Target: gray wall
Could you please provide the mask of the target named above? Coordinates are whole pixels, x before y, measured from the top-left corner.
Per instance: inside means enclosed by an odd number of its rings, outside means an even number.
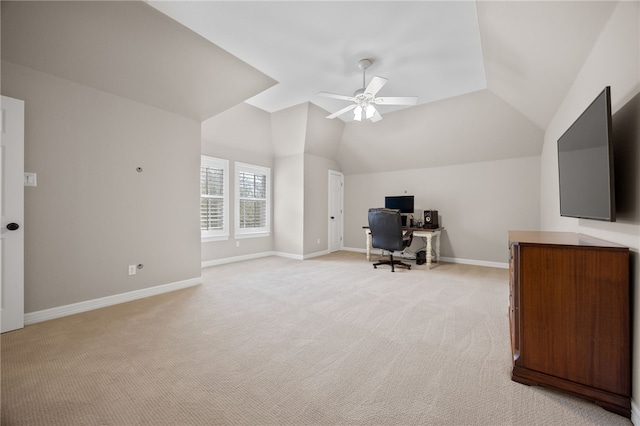
[[[234,239],[235,184],[234,165],[235,161],[272,168],[272,194],[274,175],[271,136],[271,123],[270,114],[244,103],[202,122],[202,154],[229,160],[229,206],[230,236],[227,241],[202,242],[201,261],[206,262],[232,257],[247,256],[273,251],[274,232],[272,224],[271,236],[238,239]],[[274,213],[272,203],[271,218]]]
[[[438,210],[440,224],[445,228],[441,237],[441,256],[463,261],[468,260],[508,264],[507,233],[508,229],[522,229],[537,230],[539,226],[539,157],[526,157],[515,159],[383,173],[352,175],[345,176],[345,247],[364,250],[366,243],[362,226],[367,225],[367,212],[370,207],[384,207],[384,197],[388,195],[414,195],[417,215],[426,209]]]
[[[274,248],[276,252],[302,257],[303,253],[304,219],[305,212],[304,199],[304,154],[297,154],[289,156],[276,158],[274,165],[274,227],[275,233]]]
[[[486,88],[480,91],[414,107],[405,110],[382,114],[384,119],[376,123],[364,122],[350,122],[346,124],[336,158],[345,174],[361,174],[444,166],[540,155],[544,135],[544,131],[525,116]]]
[[[200,125],[197,121],[7,62],[2,61],[2,94],[25,100],[25,170],[37,173],[38,186],[25,188],[25,309],[26,313],[198,277],[201,273],[198,216],[198,171],[200,151]],[[136,276],[128,276],[128,264],[145,264]],[[136,167],[143,167],[143,173],[136,172]]]
[[[328,182],[329,170],[340,171],[336,161],[309,154],[304,154],[304,254],[307,255],[317,253],[328,250],[328,196],[329,187]]]
[[[273,251],[298,258],[327,250],[328,173],[329,169],[340,170],[336,161],[325,157],[335,155],[344,123],[338,120],[330,121],[325,119],[326,112],[315,106],[305,103],[271,114],[245,104],[239,105],[202,123],[202,154],[230,160],[231,220],[233,216],[233,162],[238,161],[272,167],[273,193],[272,235],[268,237],[241,239],[237,248],[232,228],[230,240],[202,243],[202,262],[213,262],[233,257],[257,255]]]
[[[355,127],[345,133],[342,143],[338,139],[349,126],[338,120],[327,120],[322,110],[310,104],[302,104],[270,115],[247,105],[238,106],[203,123],[203,153],[234,161],[252,162],[263,165],[273,164],[273,238],[242,240],[237,248],[232,237],[229,241],[202,243],[202,261],[213,261],[236,256],[258,254],[273,251],[301,258],[327,250],[328,170],[344,171],[343,165],[355,169],[358,162],[369,163],[370,158],[352,155],[339,156],[339,147],[354,142],[345,142],[353,133]],[[442,237],[442,256],[464,261],[506,264],[506,237],[508,229],[539,229],[539,156],[524,156],[512,159],[364,174],[345,173],[345,247],[364,250],[365,244],[362,226],[366,224],[366,211],[370,207],[383,205],[385,195],[408,193],[416,195],[416,208],[419,214],[426,208],[438,210],[446,230]],[[458,115],[452,114],[437,131],[466,122],[470,127],[463,131],[467,136],[474,135],[478,148],[498,133],[501,144],[508,144],[509,137],[521,144],[514,127],[496,133],[497,117],[491,121],[477,120],[470,111],[463,115],[458,109]],[[476,102],[488,100],[500,108],[500,114],[511,122],[517,121],[526,139],[527,151],[542,141],[542,131],[511,109],[485,92],[455,99],[454,106],[473,104],[472,113],[477,107]],[[357,143],[378,146],[392,134],[398,135],[398,126],[406,122],[396,112],[384,118],[389,123],[376,135],[367,133],[371,139]],[[417,124],[403,129],[401,139],[421,141],[425,130],[418,119]],[[379,149],[373,147],[366,152],[376,156],[375,164],[384,162]],[[410,153],[396,153],[385,158],[401,158],[416,157]],[[420,163],[429,164],[431,153],[421,153]],[[331,159],[330,155],[338,155],[337,160]]]
[[[640,167],[640,71],[640,2],[621,2],[617,6],[586,61],[547,129],[541,160],[541,195],[540,202],[542,230],[578,232],[631,247],[631,281],[633,310],[637,313],[640,308],[640,293],[637,289],[640,282],[640,175],[638,171]],[[613,121],[614,164],[615,170],[617,221],[613,223],[560,217],[557,163],[557,140],[606,85],[611,86]],[[636,314],[634,318],[633,331],[633,400],[637,405],[640,383],[640,315]]]

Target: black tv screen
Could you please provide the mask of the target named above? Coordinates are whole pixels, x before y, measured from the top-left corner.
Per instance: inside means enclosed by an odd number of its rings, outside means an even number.
[[[615,222],[615,208],[611,110],[610,87],[606,87],[569,128],[558,140],[558,156],[560,204],[560,212],[561,216],[599,220]]]
[[[411,214],[414,212],[414,196],[385,196],[385,208],[392,209],[398,209],[402,212],[400,213]]]

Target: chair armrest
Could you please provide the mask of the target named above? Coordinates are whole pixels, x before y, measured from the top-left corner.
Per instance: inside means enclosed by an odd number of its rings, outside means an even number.
[[[413,236],[413,231],[408,231],[404,234],[403,235],[403,246],[406,247],[410,246],[412,242]]]

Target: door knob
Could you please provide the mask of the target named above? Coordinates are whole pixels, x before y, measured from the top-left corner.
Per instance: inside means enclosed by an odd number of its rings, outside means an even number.
[[[334,216],[329,217],[332,219],[334,219]]]
[[[18,229],[19,229],[19,225],[16,223],[10,223],[7,225],[7,229],[10,231],[14,231]]]

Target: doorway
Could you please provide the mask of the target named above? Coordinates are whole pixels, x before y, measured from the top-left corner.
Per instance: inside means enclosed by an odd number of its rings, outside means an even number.
[[[0,325],[1,332],[16,330],[24,327],[24,149],[24,101],[2,96],[0,103],[0,139],[1,143],[0,156],[0,207],[1,212],[0,247]]]
[[[344,200],[344,175],[340,172],[329,170],[329,216],[328,227],[329,231],[328,242],[328,249],[329,253],[341,250],[343,246],[344,220],[343,208]]]

